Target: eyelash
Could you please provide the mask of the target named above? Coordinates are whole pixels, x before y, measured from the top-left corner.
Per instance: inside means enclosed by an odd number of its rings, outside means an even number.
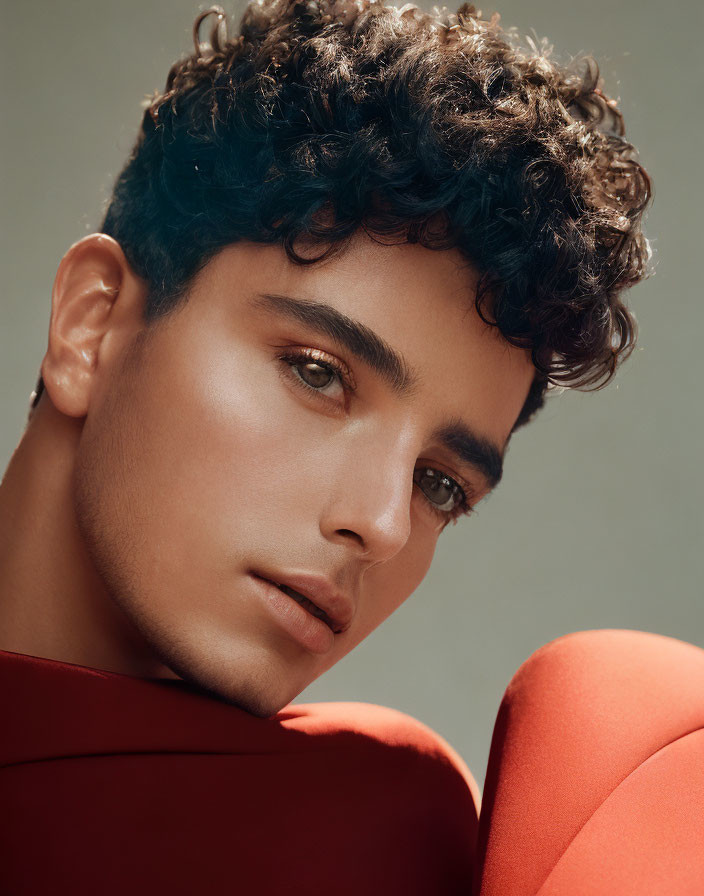
[[[330,356],[321,357],[324,353],[314,349],[290,349],[279,354],[278,359],[286,365],[289,371],[304,363],[315,363],[332,374],[337,376],[346,394],[354,393],[355,389],[352,379],[351,374]],[[444,523],[443,528],[450,523],[454,524],[461,516],[468,516],[476,512],[475,507],[470,504],[465,489],[453,478],[441,470],[424,466],[423,470],[431,470],[450,482],[458,491],[459,499],[453,510],[441,510],[427,497],[414,478],[414,482],[419,488],[425,499],[426,504],[434,515]],[[330,399],[319,389],[309,385],[298,373],[293,373],[293,380],[297,386],[303,389],[307,394],[327,403]]]

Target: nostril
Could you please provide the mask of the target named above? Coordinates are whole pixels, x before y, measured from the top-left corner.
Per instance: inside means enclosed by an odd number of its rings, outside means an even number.
[[[338,529],[337,532],[346,536],[351,536],[355,540],[364,548],[364,541],[362,537],[357,533],[351,530],[347,529]]]

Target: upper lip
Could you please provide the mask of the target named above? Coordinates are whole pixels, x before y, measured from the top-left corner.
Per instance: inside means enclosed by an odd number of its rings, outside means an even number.
[[[257,573],[256,574],[278,586],[284,585],[298,592],[308,598],[326,614],[330,622],[330,626],[336,634],[346,631],[351,625],[356,609],[355,603],[352,598],[334,586],[329,579],[315,574],[305,573]]]

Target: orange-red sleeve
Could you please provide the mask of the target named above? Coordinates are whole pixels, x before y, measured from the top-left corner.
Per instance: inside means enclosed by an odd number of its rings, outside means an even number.
[[[496,721],[487,772],[480,825],[474,892],[487,896],[641,896],[648,894],[691,896],[704,893],[704,650],[692,644],[658,634],[625,630],[596,630],[567,634],[540,648],[516,672],[504,695]]]

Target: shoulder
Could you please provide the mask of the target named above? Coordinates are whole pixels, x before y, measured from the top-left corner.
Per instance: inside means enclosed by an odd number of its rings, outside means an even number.
[[[380,705],[360,702],[323,702],[289,706],[276,717],[283,725],[320,737],[322,742],[352,751],[413,774],[415,790],[429,788],[443,793],[454,792],[456,796],[463,798],[469,797],[477,815],[480,807],[481,795],[477,782],[461,756],[441,735],[423,722],[404,712]]]
[[[276,716],[286,727],[305,728],[308,732],[345,734],[360,738],[372,744],[381,744],[389,747],[408,750],[454,764],[463,761],[443,737],[423,722],[404,712],[376,704],[360,702],[322,702],[291,705]]]

